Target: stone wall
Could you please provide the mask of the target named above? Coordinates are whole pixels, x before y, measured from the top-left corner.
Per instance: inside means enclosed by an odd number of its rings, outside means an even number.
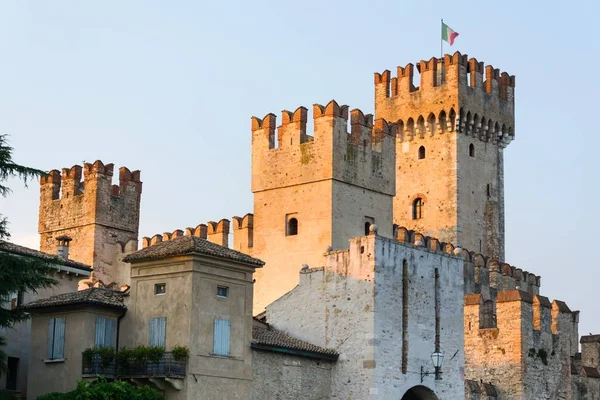
[[[123,166],[119,170],[119,185],[112,185],[113,164],[103,164],[100,160],[92,164],[87,163],[82,167],[78,165],[62,170],[62,174],[56,170],[50,171],[48,176],[41,179],[39,216],[40,250],[52,254],[57,252],[57,236],[68,235],[72,240],[70,244],[70,258],[94,267],[94,278],[102,281],[107,284],[115,282],[122,276],[119,272],[120,267],[115,259],[114,245],[118,243],[124,246],[131,241],[137,241],[139,224],[139,214],[142,184],[139,171],[132,172]]]
[[[265,268],[257,272],[254,305],[255,313],[263,311],[265,306],[294,287],[297,282],[297,271],[303,264],[320,268],[322,255],[330,246],[334,249],[345,248],[349,239],[364,234],[366,222],[379,224],[381,235],[392,237],[392,198],[395,192],[394,166],[395,144],[393,129],[383,120],[373,121],[372,116],[363,114],[360,110],[348,111],[348,107],[332,101],[325,106],[313,105],[314,136],[307,135],[308,109],[300,107],[293,113],[284,111],[281,125],[276,129],[276,116],[270,113],[262,119],[252,118],[252,190],[254,194],[253,235],[251,241],[246,234],[242,243],[234,237],[235,247],[243,251],[246,243],[253,242],[246,248],[248,253],[266,262]],[[298,235],[288,235],[286,224],[292,217],[298,220]]]
[[[332,363],[325,361],[273,352],[253,350],[252,359],[253,380],[252,385],[252,399],[257,400],[269,399],[292,400],[300,399],[307,400],[328,400],[332,398],[331,385]]]
[[[267,321],[277,329],[322,346],[335,349],[341,354],[332,372],[332,392],[341,398],[400,398],[412,387],[424,385],[442,398],[459,398],[465,395],[461,368],[464,364],[463,337],[455,334],[462,330],[462,304],[463,298],[462,259],[440,252],[433,251],[373,235],[351,239],[349,250],[328,252],[322,268],[301,271],[300,285],[267,307]],[[427,370],[432,371],[431,354],[436,350],[436,319],[439,324],[439,348],[445,355],[442,379],[437,381],[431,376],[426,377],[421,385],[419,374],[422,366]],[[440,310],[436,317],[436,296]],[[436,268],[438,273],[438,289],[436,290]],[[403,308],[403,299],[407,299],[407,307]],[[404,351],[406,364],[402,365]]]
[[[453,56],[446,55],[442,63],[436,58],[418,63],[416,70],[413,64],[398,68],[397,76],[392,78],[389,70],[375,76],[375,112],[377,117],[397,124],[397,144],[396,195],[394,202],[394,222],[425,234],[503,260],[504,252],[503,149],[514,137],[514,78],[489,66],[485,67],[485,83],[483,79],[484,65],[457,52]],[[422,219],[413,219],[412,208],[415,198],[422,198],[425,203]],[[425,157],[419,160],[419,147],[424,147]],[[418,71],[421,76],[420,82],[414,81],[413,76]],[[472,157],[470,151],[471,144],[473,148]]]

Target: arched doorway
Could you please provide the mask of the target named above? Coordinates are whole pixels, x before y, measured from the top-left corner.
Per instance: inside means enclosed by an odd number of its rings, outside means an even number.
[[[409,389],[403,396],[400,400],[438,400],[438,398],[433,391],[426,387],[421,385],[417,385]]]

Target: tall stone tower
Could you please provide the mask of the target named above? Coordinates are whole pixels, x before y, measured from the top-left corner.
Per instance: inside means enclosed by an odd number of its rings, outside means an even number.
[[[394,200],[394,222],[459,246],[503,260],[505,246],[503,160],[503,150],[514,138],[514,96],[515,78],[458,52],[440,59],[435,58],[417,63],[417,70],[420,74],[420,82],[413,82],[414,64],[397,68],[397,77],[391,77],[390,70],[375,74],[375,116],[397,124],[396,193]]]
[[[394,167],[395,150],[394,127],[379,119],[373,123],[373,115],[365,115],[359,110],[351,110],[350,115],[351,130],[347,132],[348,108],[331,101],[327,106],[313,105],[314,137],[306,134],[307,108],[301,107],[294,112],[283,111],[282,124],[276,130],[276,116],[270,113],[262,119],[252,117],[252,190],[254,194],[254,231],[252,247],[247,249],[250,254],[265,261],[265,267],[256,272],[255,311],[260,311],[268,304],[297,285],[298,273],[303,264],[318,268],[323,261],[322,256],[330,246],[334,249],[346,249],[350,238],[365,235],[372,224],[377,224],[380,234],[392,236],[392,201],[395,190]]]
[[[119,185],[112,185],[113,164],[104,165],[100,160],[92,164],[87,163],[82,167],[78,165],[62,169],[62,178],[59,171],[53,170],[45,177],[41,179],[39,219],[40,247],[41,251],[56,254],[58,244],[57,237],[70,236],[69,258],[92,266],[94,278],[102,281],[107,284],[116,281],[119,274],[115,251],[117,242],[123,245],[132,240],[138,240],[139,215],[142,185],[139,171],[132,172],[123,166],[119,170]],[[82,169],[85,178],[82,182]]]

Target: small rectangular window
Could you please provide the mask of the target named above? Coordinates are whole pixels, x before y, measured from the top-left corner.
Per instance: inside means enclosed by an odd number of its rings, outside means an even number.
[[[217,355],[226,356],[230,356],[230,323],[228,320],[216,319],[215,318],[214,323],[213,354]]]
[[[95,343],[95,348],[104,347],[109,347],[114,348],[116,339],[116,322],[114,319],[102,317],[97,317],[96,320]]]
[[[155,284],[155,290],[154,288],[155,295],[161,295],[166,293],[166,284],[164,283],[158,283],[160,284]]]
[[[64,359],[65,331],[66,326],[66,322],[65,318],[51,318],[49,321],[48,332],[47,345],[47,349],[46,360],[55,360]]]
[[[220,297],[224,298],[228,298],[229,288],[224,286],[217,286],[217,296]]]
[[[165,347],[166,343],[166,317],[156,317],[150,319],[149,336],[149,346],[154,346]]]

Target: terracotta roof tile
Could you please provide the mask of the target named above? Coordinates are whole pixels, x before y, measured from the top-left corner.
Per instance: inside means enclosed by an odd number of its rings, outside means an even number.
[[[96,305],[114,308],[127,309],[123,302],[123,296],[119,292],[103,288],[91,288],[84,290],[75,292],[71,292],[53,296],[33,301],[22,306],[22,309],[29,311],[32,310],[67,305],[85,304],[90,305]]]
[[[123,258],[125,262],[132,262],[152,260],[175,256],[196,254],[200,254],[228,259],[257,266],[263,266],[264,262],[240,252],[216,244],[195,236],[184,236],[156,244],[137,251]]]
[[[56,264],[63,265],[87,271],[91,271],[90,266],[71,260],[64,260],[55,255],[47,253],[21,246],[2,240],[0,240],[0,252],[4,252],[24,256],[33,257]]]
[[[323,348],[295,338],[274,329],[267,325],[261,326],[254,324],[252,330],[252,345],[260,345],[275,348],[279,348],[299,351],[307,353],[312,353],[316,355],[320,355],[330,359],[337,359],[338,354],[335,350]]]

